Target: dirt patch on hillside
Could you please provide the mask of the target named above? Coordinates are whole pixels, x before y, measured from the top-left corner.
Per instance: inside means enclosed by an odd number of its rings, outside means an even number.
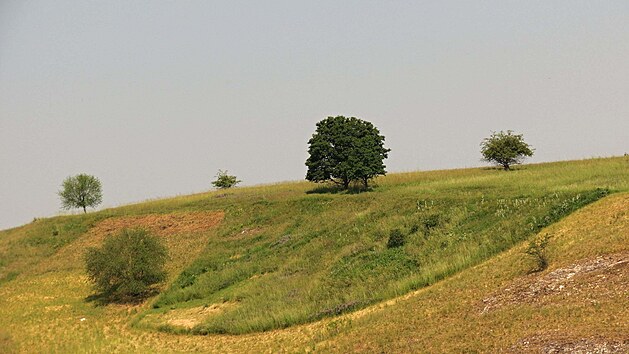
[[[584,297],[591,300],[614,293],[629,295],[629,251],[597,257],[595,259],[585,260],[550,272],[546,274],[531,274],[514,281],[511,286],[500,290],[482,300],[481,313],[486,313],[504,306],[514,304],[537,304],[542,305],[548,297],[560,294],[570,297]]]
[[[207,306],[179,309],[174,309],[164,313],[156,314],[147,314],[142,320],[142,322],[149,323],[157,326],[166,324],[171,326],[180,327],[187,329],[191,329],[197,325],[203,323],[204,320],[213,315],[219,314],[227,308],[234,306],[234,303],[226,303],[214,304]]]
[[[59,250],[54,256],[39,265],[36,271],[41,272],[75,269],[83,266],[83,260],[86,250],[90,247],[96,247],[101,245],[106,236],[116,234],[126,228],[143,228],[161,238],[167,246],[170,259],[166,266],[167,271],[171,273],[194,259],[205,247],[210,235],[207,231],[217,226],[223,220],[224,212],[198,212],[163,214],[151,214],[147,215],[109,218],[98,223],[75,241]]]
[[[116,233],[125,228],[143,228],[153,233],[161,236],[165,236],[177,234],[187,234],[205,231],[215,226],[224,218],[224,212],[190,212],[188,213],[153,214],[138,216],[122,217],[110,218],[102,221],[87,232],[92,235],[104,235]]]
[[[555,336],[542,335],[525,338],[520,340],[510,348],[509,352],[518,353],[529,353],[531,352],[540,353],[625,353],[629,352],[629,339],[619,340],[608,339],[600,337],[578,338],[561,337]]]

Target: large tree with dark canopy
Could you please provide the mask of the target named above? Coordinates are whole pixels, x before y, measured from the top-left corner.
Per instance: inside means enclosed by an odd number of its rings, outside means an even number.
[[[383,146],[385,138],[372,123],[353,117],[336,116],[327,118],[317,123],[315,132],[309,142],[309,157],[306,162],[308,169],[305,179],[315,182],[322,182],[331,181],[347,189],[351,182],[361,182],[367,189],[369,180],[377,176],[386,174],[385,167],[383,160],[388,157],[389,150]]]

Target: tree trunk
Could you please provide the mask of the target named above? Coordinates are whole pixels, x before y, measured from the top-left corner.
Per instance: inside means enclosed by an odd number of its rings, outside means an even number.
[[[84,213],[86,214],[86,206],[83,206]]]
[[[510,168],[509,164],[503,164],[503,167],[505,171],[509,171],[510,169]]]
[[[364,178],[363,181],[365,191],[366,190],[368,189],[368,178]]]

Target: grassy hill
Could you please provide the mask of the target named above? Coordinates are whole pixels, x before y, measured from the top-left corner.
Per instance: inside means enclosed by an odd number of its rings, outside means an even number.
[[[362,193],[336,193],[305,182],[235,189],[149,202],[82,215],[41,219],[22,227],[0,232],[0,346],[5,348],[28,351],[143,351],[316,349],[327,350],[383,349],[443,351],[541,347],[549,343],[584,345],[623,345],[627,331],[626,261],[629,199],[629,161],[625,158],[606,158],[523,166],[509,173],[491,169],[471,169],[395,174],[379,179],[373,191]],[[127,227],[147,227],[164,239],[170,250],[169,281],[160,294],[141,305],[102,305],[88,300],[94,295],[83,270],[82,253],[87,246],[100,243],[105,235]],[[577,291],[578,301],[547,289],[531,298],[527,286],[557,285],[552,271],[569,274],[571,267],[596,269],[584,275],[583,287],[601,273],[614,281],[608,293]],[[549,247],[551,258],[550,269],[540,274],[526,275],[532,262],[522,253],[523,242],[541,232],[554,234]],[[385,246],[391,232],[397,228],[408,238],[404,247],[390,249]],[[595,256],[606,254],[622,266],[596,267]],[[577,324],[564,333],[553,332],[559,323],[574,317]],[[565,219],[561,218],[599,199],[595,204]],[[587,342],[577,342],[595,332],[602,335]],[[572,276],[578,290],[581,277]]]

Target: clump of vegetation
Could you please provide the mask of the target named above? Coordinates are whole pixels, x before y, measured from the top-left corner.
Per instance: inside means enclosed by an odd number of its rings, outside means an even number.
[[[117,300],[133,300],[150,295],[154,289],[154,286],[164,281],[166,277],[164,267],[167,257],[167,249],[158,238],[141,229],[124,229],[120,234],[107,237],[102,247],[88,249],[86,257],[86,269],[89,277],[97,289],[107,297]]]
[[[441,214],[435,212],[423,215],[414,223],[412,225],[410,229],[410,234],[414,234],[421,231],[426,235],[432,230],[440,226],[443,222]]]
[[[522,134],[515,134],[510,129],[506,133],[502,131],[498,132],[493,132],[491,136],[484,139],[481,143],[481,151],[484,160],[502,166],[505,171],[510,170],[512,164],[521,164],[525,157],[532,157],[534,150],[528,143],[524,142]]]
[[[432,213],[427,215],[422,218],[422,225],[426,233],[433,229],[437,227],[441,224],[441,215],[437,213]]]
[[[399,229],[393,229],[390,234],[387,244],[388,249],[389,248],[395,248],[400,247],[404,245],[406,241],[406,238],[403,232]]]
[[[63,181],[62,188],[58,193],[61,199],[62,204],[62,208],[67,209],[78,208],[82,208],[85,214],[87,207],[95,207],[102,202],[102,189],[100,180],[92,175],[82,174],[69,177]]]
[[[384,147],[385,138],[372,123],[353,117],[336,116],[327,118],[317,123],[316,131],[308,142],[309,146],[308,152],[310,156],[306,162],[308,168],[306,179],[313,182],[326,182],[330,181],[340,186],[347,190],[352,182],[360,182],[366,190],[369,180],[377,176],[386,174],[385,167],[383,160],[387,158],[390,150]]]
[[[233,175],[229,175],[227,170],[223,171],[224,170],[219,170],[216,176],[216,180],[212,182],[213,186],[219,189],[226,189],[234,187],[242,181],[237,179],[237,177]]]
[[[531,272],[537,272],[542,271],[546,269],[548,265],[548,259],[546,250],[549,242],[552,236],[547,233],[539,236],[530,241],[525,253],[533,258],[535,262],[535,267]]]

